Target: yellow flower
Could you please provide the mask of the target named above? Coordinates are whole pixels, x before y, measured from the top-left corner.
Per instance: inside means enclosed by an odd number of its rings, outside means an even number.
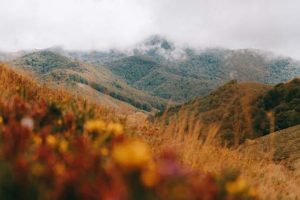
[[[105,123],[101,120],[91,120],[86,122],[84,127],[87,132],[90,133],[98,133],[104,131],[105,131]]]
[[[65,166],[62,164],[59,163],[55,165],[54,170],[57,175],[63,175],[65,172]]]
[[[46,141],[49,146],[54,147],[57,143],[57,141],[56,137],[52,135],[48,135],[46,138]]]
[[[155,163],[151,162],[153,163],[149,164],[147,169],[142,172],[141,177],[141,181],[143,182],[144,186],[148,187],[150,188],[154,186],[158,183],[159,179],[159,176],[156,170],[156,166]]]
[[[248,192],[249,196],[253,197],[257,197],[257,192],[254,188],[250,188]]]
[[[59,151],[62,153],[66,152],[68,149],[68,142],[64,139],[62,139],[59,143]]]
[[[98,137],[96,138],[94,139],[96,140],[93,140],[92,146],[91,146],[94,152],[95,150],[95,152],[99,151],[99,147],[100,147],[103,141],[101,138],[102,137]]]
[[[239,177],[236,181],[232,181],[227,183],[226,185],[226,189],[229,194],[238,194],[244,192],[247,188],[247,184],[245,180],[240,178]]]
[[[113,134],[117,136],[123,134],[123,126],[121,124],[117,123],[110,122],[107,127],[107,130],[108,132]]]
[[[34,145],[38,146],[42,143],[42,139],[38,136],[34,135],[36,136],[33,136],[33,141]]]
[[[100,149],[100,152],[102,156],[107,156],[109,153],[108,149],[104,147]]]
[[[44,172],[44,166],[42,164],[38,163],[35,163],[32,165],[31,172],[33,175],[38,176],[42,175]]]
[[[121,144],[117,144],[117,145],[113,147],[112,156],[113,158],[118,164],[127,169],[134,169],[143,167],[147,165],[151,160],[151,156],[150,149],[146,144],[136,140],[131,140],[133,141],[127,141]]]

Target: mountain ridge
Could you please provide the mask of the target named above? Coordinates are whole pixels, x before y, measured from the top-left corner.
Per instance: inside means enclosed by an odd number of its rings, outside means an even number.
[[[107,91],[113,88],[112,94],[114,97],[126,96],[127,101],[133,101],[133,99],[128,97],[136,93],[141,93],[149,99],[153,99],[149,105],[146,98],[139,97],[139,103],[131,102],[136,106],[145,108],[149,111],[151,106],[157,109],[161,109],[167,100],[176,104],[181,104],[199,96],[205,96],[218,87],[233,79],[243,82],[258,82],[272,85],[287,81],[300,75],[300,62],[287,57],[277,56],[274,54],[260,50],[250,49],[233,50],[221,48],[199,49],[180,46],[164,37],[158,35],[154,35],[132,47],[131,49],[123,50],[91,51],[92,52],[76,51],[68,51],[58,47],[49,48],[44,51],[34,51],[33,54],[41,54],[38,52],[52,52],[69,60],[70,66],[62,66],[67,63],[60,63],[60,69],[53,70],[52,74],[56,80],[61,76],[65,76],[72,71],[72,77],[67,79],[79,80],[78,81],[85,84],[87,82],[86,74],[83,77],[81,72],[76,71],[76,65],[84,65],[82,69],[86,70],[87,66],[92,73],[89,73],[88,77],[93,77],[93,86],[101,92]],[[181,52],[182,56],[176,58],[171,56],[175,52]],[[159,105],[154,105],[156,100],[160,102]],[[143,107],[138,104],[146,102]],[[102,74],[97,78],[94,74]],[[30,56],[30,53],[22,57]],[[27,65],[24,62],[19,65]]]

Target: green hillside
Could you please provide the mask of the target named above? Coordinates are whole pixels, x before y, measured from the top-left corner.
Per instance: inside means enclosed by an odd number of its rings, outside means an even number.
[[[193,98],[193,97],[205,94],[210,90],[216,86],[215,82],[208,86],[207,78],[202,76],[201,74],[195,74],[191,76],[188,74],[181,73],[177,71],[177,69],[173,68],[167,63],[159,63],[149,56],[145,57],[145,56],[138,55],[120,59],[122,60],[107,63],[108,69],[132,86],[138,89],[146,91],[156,96],[166,99],[170,99],[178,103],[182,103],[189,99]]]
[[[261,97],[259,101],[259,109],[264,111],[273,113],[274,117],[274,129],[275,131],[287,128],[295,125],[300,124],[300,79],[296,78],[291,81],[284,84],[282,83],[277,85],[271,90],[270,90]]]
[[[80,72],[84,71],[84,69],[80,64],[79,62],[74,61],[67,59],[63,56],[54,53],[50,51],[39,51],[41,52],[36,52],[25,55],[15,61],[14,64],[25,68],[29,68],[33,71],[41,74],[45,74],[50,72],[56,69],[69,69]]]
[[[146,76],[153,71],[158,70],[156,69],[160,66],[158,64],[152,60],[146,57],[131,56],[131,57],[126,58],[110,63],[111,67],[111,71],[124,79],[128,82],[132,84]]]
[[[67,88],[72,91],[79,91],[85,88],[79,86],[82,84],[94,89],[103,94],[108,95],[114,98],[128,103],[142,110],[150,111],[153,109],[162,109],[165,102],[157,97],[153,97],[145,92],[136,89],[130,86],[125,82],[121,80],[104,67],[98,66],[96,67],[90,64],[87,64],[81,61],[73,60],[61,55],[48,51],[41,51],[28,54],[17,59],[12,62],[14,66],[32,73],[42,82],[48,84],[60,85]]]

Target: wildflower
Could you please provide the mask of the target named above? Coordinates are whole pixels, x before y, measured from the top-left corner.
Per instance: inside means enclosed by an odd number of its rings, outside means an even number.
[[[57,141],[58,140],[54,137],[56,136],[50,135],[49,134],[46,138],[46,142],[49,146],[54,147],[56,145]]]
[[[248,192],[249,196],[252,197],[257,197],[258,195],[257,196],[257,192],[254,188],[250,188]]]
[[[97,137],[97,139],[96,137],[94,141],[93,139],[92,148],[95,152],[99,151],[99,148],[103,142],[103,138],[99,137]]]
[[[110,133],[114,134],[116,136],[123,134],[123,126],[121,124],[117,123],[110,122],[107,127],[107,131]]]
[[[62,139],[59,143],[59,151],[62,153],[66,152],[68,149],[68,142],[64,139]]]
[[[101,120],[91,120],[86,122],[84,127],[87,132],[90,133],[98,133],[104,131],[106,127],[105,128],[105,123]]]
[[[104,147],[100,149],[100,152],[102,156],[107,156],[109,153],[108,149]]]
[[[149,148],[146,144],[136,140],[132,140],[134,141],[127,141],[121,144],[117,144],[113,149],[112,156],[117,163],[123,167],[127,169],[133,169],[140,168],[146,165],[151,159],[150,149]]]
[[[44,172],[44,166],[42,164],[38,163],[34,163],[31,168],[31,173],[35,176],[41,176]]]
[[[63,175],[65,172],[65,166],[63,164],[59,163],[55,165],[54,170],[57,175]]]
[[[154,163],[150,163],[152,164],[149,164],[147,169],[142,172],[141,176],[141,180],[144,185],[145,186],[150,188],[154,186],[158,183],[159,179],[159,176],[157,172],[156,165]]]
[[[42,139],[38,136],[33,136],[33,142],[35,146],[39,146],[42,142]]]
[[[28,128],[29,130],[33,130],[34,126],[34,122],[32,118],[28,117],[26,117],[21,120],[21,125],[24,127]]]
[[[237,179],[237,180],[229,182],[226,185],[226,189],[229,194],[238,194],[245,191],[247,188],[247,184],[245,180],[240,178]]]

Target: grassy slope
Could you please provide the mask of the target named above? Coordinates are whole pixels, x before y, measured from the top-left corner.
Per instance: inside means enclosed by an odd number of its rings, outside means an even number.
[[[217,126],[218,128],[217,137],[223,141],[227,141],[231,144],[237,144],[245,140],[245,138],[254,138],[260,136],[261,133],[253,129],[254,118],[253,115],[255,103],[254,103],[259,96],[271,87],[262,84],[254,83],[238,83],[231,81],[216,90],[206,97],[198,98],[177,107],[172,107],[160,116],[168,123],[175,121],[180,122],[185,128],[181,131],[184,133],[193,132],[197,123],[197,125],[199,130],[195,133],[200,137],[207,138],[211,126]]]
[[[119,100],[124,101],[137,107],[142,108],[145,103],[148,109],[160,107],[164,102],[160,99],[152,96],[146,93],[133,88],[129,86],[124,82],[113,75],[110,71],[105,68],[100,66],[96,67],[92,65],[77,61],[70,60],[69,58],[47,51],[42,51],[40,52],[36,52],[29,54],[17,59],[13,62],[14,65],[27,71],[32,72],[37,75],[39,80],[47,83],[51,82],[56,84],[60,84],[72,90],[70,91],[83,89],[78,87],[77,83],[85,84],[101,92]]]
[[[225,148],[221,146],[214,140],[210,140],[200,144],[197,135],[190,134],[182,135],[174,125],[170,124],[168,127],[162,127],[156,131],[152,130],[150,134],[146,134],[146,139],[151,145],[155,152],[159,152],[163,149],[167,148],[171,149],[175,149],[180,153],[181,162],[187,166],[191,166],[196,169],[202,169],[211,173],[224,173],[224,169],[228,168],[238,169],[241,173],[242,177],[246,179],[249,183],[256,186],[258,195],[262,200],[279,199],[283,199],[292,200],[300,197],[300,192],[298,189],[300,182],[299,174],[300,172],[299,167],[292,171],[288,169],[280,163],[274,163],[272,151],[268,151],[262,152],[255,149],[258,146],[253,146],[253,148],[245,148],[241,146],[242,151],[238,149],[236,150]],[[211,134],[215,134],[216,129],[213,126],[210,131]]]
[[[39,84],[31,79],[27,76],[21,75],[19,73],[12,70],[6,64],[0,63],[0,89],[2,98],[10,98],[17,94],[23,96],[28,101],[35,101],[40,100],[47,99],[56,103],[67,109],[78,106],[79,109],[83,105],[90,101],[88,101],[82,96],[75,96],[71,93],[70,93],[63,89],[51,89],[44,85]],[[89,102],[87,106],[93,108],[95,112],[104,117],[105,117],[106,115],[107,119],[116,117],[115,112],[106,108],[96,105],[98,104],[90,103]]]
[[[300,160],[300,125],[295,126],[291,127],[270,134],[247,142],[241,149],[244,151],[250,151],[258,155],[262,155],[266,152],[271,152],[273,159],[277,162],[281,162],[285,163],[289,167],[295,168],[299,168]]]

